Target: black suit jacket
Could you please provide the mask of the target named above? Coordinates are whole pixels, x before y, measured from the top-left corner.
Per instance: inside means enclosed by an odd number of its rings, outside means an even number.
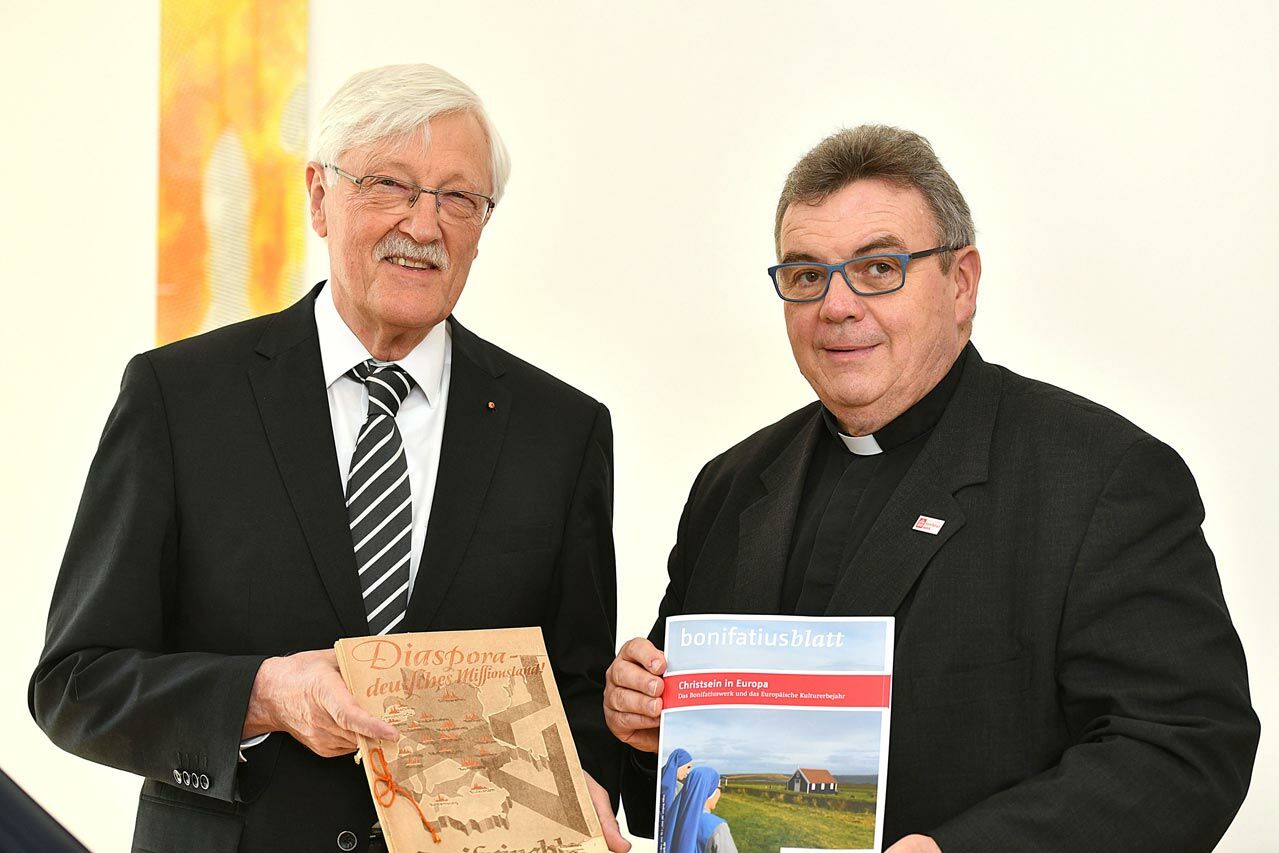
[[[951,403],[844,571],[826,613],[897,616],[884,846],[908,833],[929,833],[944,851],[1207,851],[1224,832],[1246,793],[1260,729],[1249,699],[1243,652],[1226,610],[1213,558],[1200,530],[1203,510],[1193,478],[1174,451],[1108,410],[1067,392],[984,363],[973,350]],[[661,644],[667,615],[699,612],[778,613],[783,576],[808,461],[823,427],[816,403],[759,432],[706,465],[693,486],[669,563],[670,582],[650,639]],[[633,826],[652,825],[653,779],[630,764],[623,797]],[[911,529],[921,514],[945,521],[937,536]]]
[[[241,729],[256,669],[264,657],[331,647],[337,638],[367,634],[330,419],[313,309],[317,289],[292,308],[138,355],[130,363],[90,472],[51,605],[46,646],[30,687],[31,713],[56,744],[86,758],[145,776],[134,839],[138,851],[337,851],[336,836],[349,829],[363,848],[375,816],[363,772],[348,756],[322,760],[285,734],[273,734],[237,765]],[[540,625],[584,767],[610,790],[617,786],[618,749],[605,730],[600,709],[603,675],[615,648],[615,563],[611,534],[612,488],[611,422],[603,405],[480,339],[450,319],[454,352],[437,483],[424,550],[403,630],[413,631]]]

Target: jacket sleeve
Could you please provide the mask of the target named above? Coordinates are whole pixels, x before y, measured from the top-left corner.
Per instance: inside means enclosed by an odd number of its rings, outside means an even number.
[[[175,586],[181,582],[178,555],[181,520],[175,497],[173,459],[161,385],[147,356],[139,354],[126,367],[119,397],[109,418],[90,470],[52,598],[43,653],[29,685],[28,700],[33,718],[57,745],[81,757],[227,801],[234,800],[239,740],[252,683],[263,657],[170,651],[167,645]]]
[[[1226,609],[1215,563],[1200,527],[1205,515],[1192,476],[1175,451],[1147,437],[1128,449],[1102,489],[1080,548],[1068,591],[1058,642],[1057,677],[1060,709],[1072,741],[1057,765],[983,801],[929,833],[944,851],[1211,850],[1231,822],[1248,788],[1260,725],[1251,707],[1243,651]]]
[[[612,661],[616,646],[616,564],[612,532],[613,494],[613,462],[611,418],[606,407],[599,405],[583,454],[556,563],[557,593],[551,597],[552,610],[543,624],[550,659],[583,769],[608,791],[616,806],[620,776],[621,748],[604,724],[602,699],[605,671]]]

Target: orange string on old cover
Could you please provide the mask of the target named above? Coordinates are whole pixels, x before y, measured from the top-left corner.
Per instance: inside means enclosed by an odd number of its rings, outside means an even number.
[[[374,783],[374,791],[379,804],[388,808],[394,803],[398,794],[403,796],[416,810],[424,826],[431,835],[434,843],[440,843],[441,839],[437,829],[426,817],[421,808],[410,792],[398,784],[390,773],[388,764],[383,751],[379,746],[370,750],[370,764],[376,776]]]

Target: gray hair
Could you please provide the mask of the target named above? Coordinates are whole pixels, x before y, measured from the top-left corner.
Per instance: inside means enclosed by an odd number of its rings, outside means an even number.
[[[784,213],[794,203],[819,204],[831,195],[857,180],[879,179],[904,187],[913,187],[921,193],[933,213],[938,244],[956,249],[975,243],[975,230],[970,209],[954,181],[941,164],[927,139],[913,132],[885,125],[863,125],[852,129],[844,129],[826,138],[801,158],[788,175],[778,203],[775,224],[775,243],[779,258],[781,229]],[[952,256],[943,253],[939,261],[943,273],[949,269]]]
[[[426,64],[384,66],[357,73],[342,85],[320,113],[314,140],[312,159],[322,164],[334,164],[341,155],[354,148],[392,137],[419,131],[429,140],[429,122],[433,117],[468,111],[476,116],[485,132],[489,143],[493,184],[492,193],[495,202],[501,199],[510,171],[509,154],[476,93],[464,83],[442,69]]]

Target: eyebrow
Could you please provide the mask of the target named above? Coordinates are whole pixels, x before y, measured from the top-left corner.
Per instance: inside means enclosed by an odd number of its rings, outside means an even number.
[[[906,252],[905,246],[899,238],[893,235],[884,235],[875,238],[857,248],[849,258],[861,257],[884,250],[891,250],[895,252]],[[824,263],[815,256],[808,252],[794,251],[785,254],[781,259],[780,263],[805,262]]]
[[[857,257],[883,250],[892,250],[905,253],[906,249],[905,245],[896,235],[886,235],[876,238],[858,248],[853,257]]]
[[[416,178],[412,177],[409,165],[396,159],[383,160],[375,167],[371,165],[367,166],[369,175],[378,175],[391,177],[402,176],[402,179],[416,184]],[[464,175],[455,172],[450,174],[446,180],[440,183],[436,189],[458,189],[479,194],[484,194],[477,190],[468,188],[471,183]]]

